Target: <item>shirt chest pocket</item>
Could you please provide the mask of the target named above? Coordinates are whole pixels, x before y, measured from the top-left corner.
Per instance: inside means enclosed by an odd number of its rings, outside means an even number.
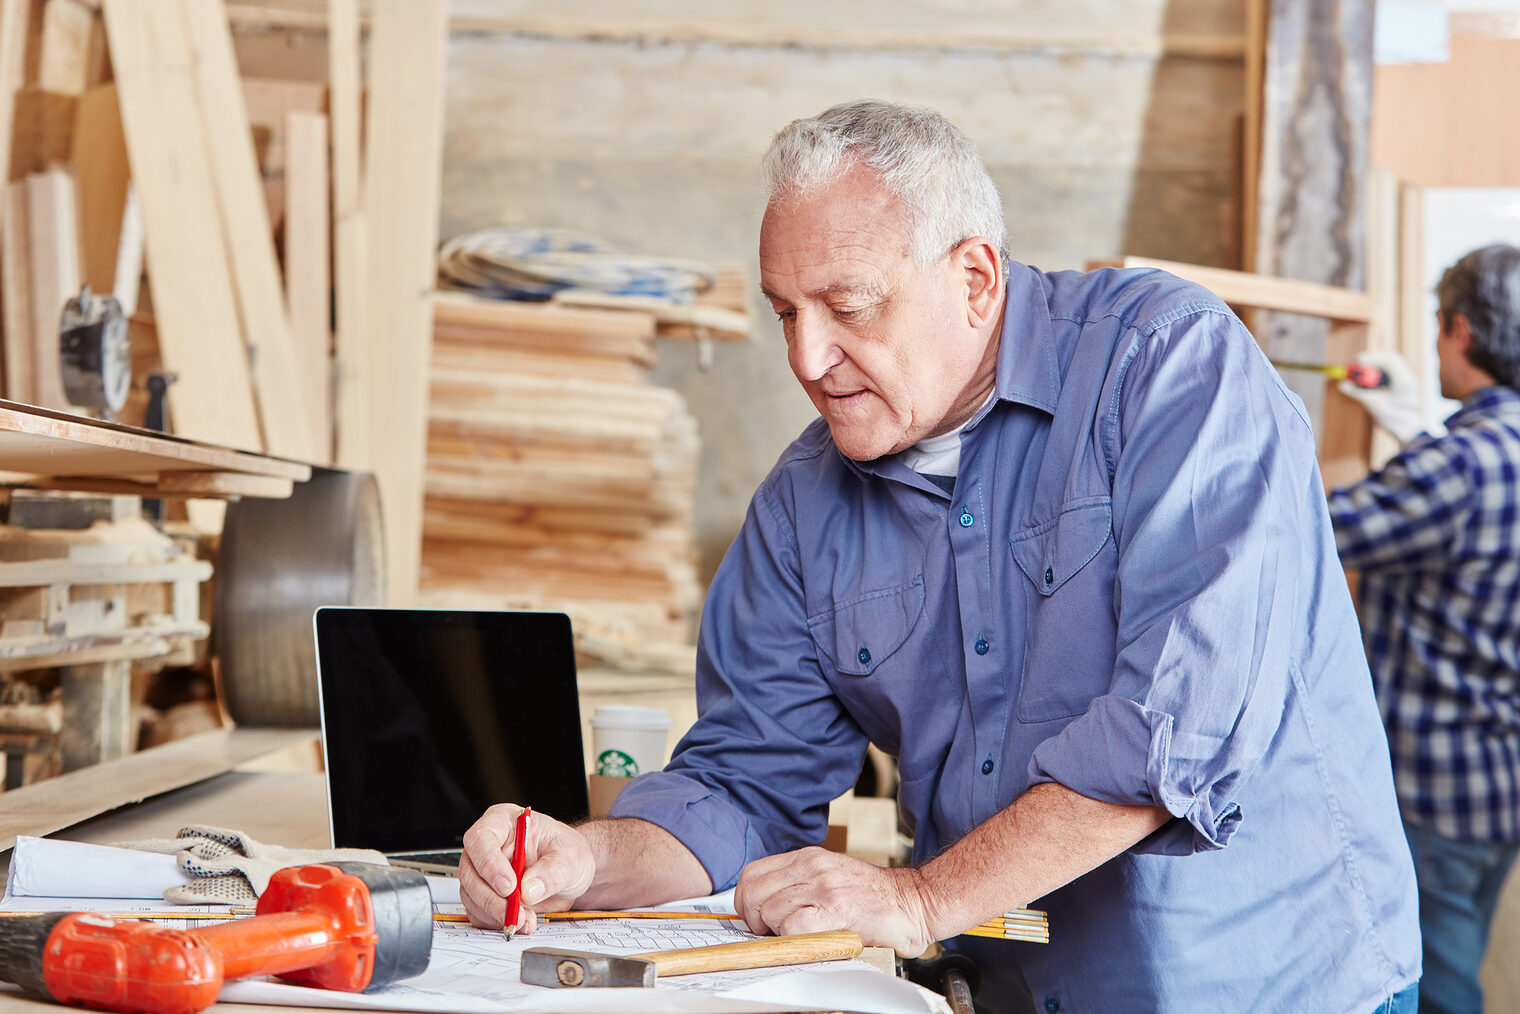
[[[1010,552],[1033,592],[1026,595],[1025,656],[1016,709],[1018,720],[1033,723],[1072,718],[1085,712],[1092,699],[1105,693],[1112,684],[1116,633],[1114,594],[1117,553],[1112,537],[1111,501],[1105,497],[1074,501],[1064,506],[1055,518],[1017,533],[1010,541]]]
[[[809,618],[808,627],[820,651],[839,672],[854,676],[871,676],[886,663],[908,639],[923,613],[925,598],[923,575],[918,575],[908,583],[861,593],[835,603],[831,609]]]

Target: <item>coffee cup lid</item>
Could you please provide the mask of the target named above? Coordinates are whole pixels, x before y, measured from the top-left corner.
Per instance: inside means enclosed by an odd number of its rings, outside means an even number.
[[[668,730],[672,724],[666,709],[640,706],[619,706],[601,705],[596,707],[591,720],[593,726],[662,730]]]

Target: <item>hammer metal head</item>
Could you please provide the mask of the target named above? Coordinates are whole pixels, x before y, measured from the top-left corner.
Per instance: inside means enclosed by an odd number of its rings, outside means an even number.
[[[655,962],[635,958],[548,947],[526,949],[521,956],[520,978],[523,983],[554,988],[569,987],[654,987],[656,978]]]

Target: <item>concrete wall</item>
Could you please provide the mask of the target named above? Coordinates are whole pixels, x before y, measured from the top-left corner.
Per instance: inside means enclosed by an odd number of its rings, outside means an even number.
[[[863,0],[828,2],[641,3],[583,0],[570,9],[551,0],[454,0],[441,236],[495,224],[562,226],[587,230],[639,251],[695,256],[753,267],[762,205],[754,165],[774,130],[844,99],[875,96],[934,106],[975,139],[1005,199],[1015,258],[1049,269],[1079,267],[1087,257],[1138,254],[1225,265],[1236,261],[1238,142],[1243,90],[1243,6],[1234,0],[1076,0],[1061,4],[996,0],[922,0],[884,5]],[[699,420],[703,441],[697,513],[705,579],[741,523],[750,494],[778,454],[815,414],[786,366],[780,333],[756,291],[754,343],[716,347],[711,371],[700,371],[694,347],[671,344],[664,351],[655,379],[682,392]]]

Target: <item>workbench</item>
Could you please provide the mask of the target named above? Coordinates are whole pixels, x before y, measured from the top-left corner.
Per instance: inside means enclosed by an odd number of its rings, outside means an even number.
[[[328,848],[326,797],[323,775],[309,770],[282,770],[303,766],[302,755],[316,735],[314,730],[286,730],[284,749],[264,754],[224,772],[68,826],[58,823],[68,811],[67,792],[54,796],[54,811],[60,815],[39,823],[56,825],[57,837],[100,844],[155,838],[173,838],[185,824],[195,823],[241,829],[259,841],[295,848]],[[0,993],[0,1014],[56,1014],[61,1008],[9,992]],[[293,1011],[330,1009],[216,1003],[210,1010],[219,1014],[288,1014]],[[886,809],[896,809],[888,799],[857,800],[862,826],[881,823]],[[889,974],[895,965],[889,948],[867,948],[862,958]],[[0,855],[0,878],[7,872],[9,851]]]

